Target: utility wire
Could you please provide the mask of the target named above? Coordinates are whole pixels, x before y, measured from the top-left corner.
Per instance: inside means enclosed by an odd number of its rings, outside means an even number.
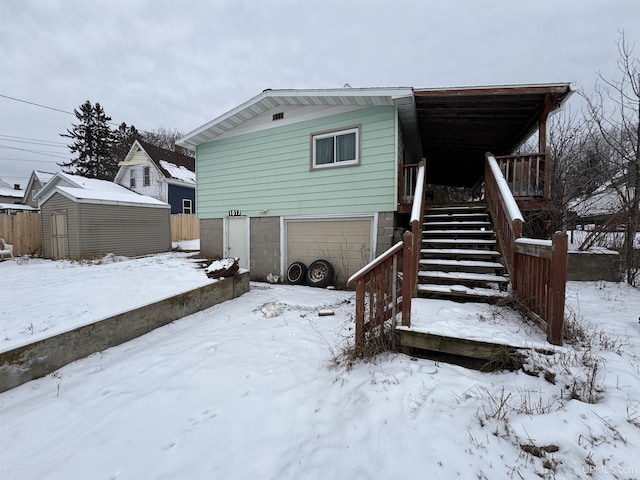
[[[10,135],[0,134],[0,137],[6,137],[7,140],[12,139],[11,141],[17,141],[15,142],[22,141],[32,141],[37,142],[48,143],[52,145],[67,146],[66,143],[62,142],[58,142],[41,139],[32,138],[28,137],[22,137]]]
[[[63,157],[58,155],[54,155],[49,153],[32,150],[9,146],[0,144],[0,148],[6,148],[14,150],[24,151],[27,152],[32,153],[49,156],[66,160],[69,160],[68,157]]]
[[[20,99],[6,95],[0,94],[0,98],[1,97],[19,102],[36,106],[43,108],[68,114],[75,116],[75,113],[52,107],[21,99]]]

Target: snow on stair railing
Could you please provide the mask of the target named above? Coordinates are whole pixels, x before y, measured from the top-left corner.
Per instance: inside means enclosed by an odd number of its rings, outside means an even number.
[[[485,187],[488,206],[498,234],[498,240],[510,274],[512,273],[513,259],[513,244],[516,238],[521,237],[524,220],[519,208],[498,166],[495,157],[490,153],[486,153],[485,176]]]
[[[347,287],[355,283],[356,289],[355,335],[356,346],[363,347],[367,338],[377,338],[383,341],[388,333],[384,323],[391,319],[391,341],[395,338],[393,331],[397,323],[397,314],[401,314],[402,326],[410,326],[411,299],[415,294],[417,286],[418,258],[421,241],[422,220],[424,212],[424,195],[426,163],[423,159],[419,165],[413,201],[411,219],[411,231],[404,232],[403,239],[348,278]]]
[[[512,288],[517,307],[533,320],[546,332],[548,342],[561,346],[564,315],[564,306],[567,270],[567,235],[560,232],[555,233],[553,241],[522,238],[524,220],[510,189],[492,153],[487,153],[485,168],[485,187],[487,202],[493,221],[501,251],[511,278]]]

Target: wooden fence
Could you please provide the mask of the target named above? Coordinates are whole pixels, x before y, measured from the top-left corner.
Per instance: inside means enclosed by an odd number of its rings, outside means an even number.
[[[40,213],[24,212],[20,212],[16,214],[0,214],[0,237],[4,238],[6,242],[13,245],[13,252],[15,256],[35,254],[40,254],[42,250],[42,225]]]
[[[193,214],[173,214],[171,217],[171,241],[174,242],[185,240],[192,240],[200,238],[200,231],[199,222],[197,216]]]

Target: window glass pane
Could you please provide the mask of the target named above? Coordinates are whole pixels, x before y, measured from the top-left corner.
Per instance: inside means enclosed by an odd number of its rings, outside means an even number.
[[[334,162],[334,151],[333,147],[334,139],[333,137],[328,137],[315,140],[316,144],[316,165],[330,164]]]
[[[336,136],[336,161],[338,162],[356,160],[356,136],[355,132]]]

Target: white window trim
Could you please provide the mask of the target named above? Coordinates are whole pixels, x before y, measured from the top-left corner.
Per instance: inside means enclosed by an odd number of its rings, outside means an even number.
[[[193,213],[192,204],[192,200],[190,199],[184,199],[183,197],[182,202],[182,213],[185,214],[186,214],[185,210],[185,206],[188,201],[189,208],[188,206],[189,213],[187,214],[191,214]]]
[[[151,173],[150,166],[146,166],[144,167],[143,168],[143,187],[147,187],[151,185]]]
[[[369,262],[376,258],[375,253],[377,249],[377,239],[379,212],[369,213],[341,214],[288,216],[280,216],[280,275],[284,278],[285,273],[288,266],[287,251],[287,229],[288,223],[315,221],[336,221],[371,220],[371,235],[370,240],[371,250],[369,253]]]
[[[341,129],[314,133],[311,136],[311,170],[318,170],[328,168],[337,168],[347,166],[360,165],[360,126],[354,126]],[[349,134],[351,133],[355,133],[355,142],[356,158],[353,160],[336,162],[335,160],[333,163],[317,165],[316,162],[316,140],[331,137],[335,137],[341,135]],[[336,143],[334,140],[334,150]]]
[[[136,188],[136,171],[133,169],[131,169],[129,175],[129,188]]]

